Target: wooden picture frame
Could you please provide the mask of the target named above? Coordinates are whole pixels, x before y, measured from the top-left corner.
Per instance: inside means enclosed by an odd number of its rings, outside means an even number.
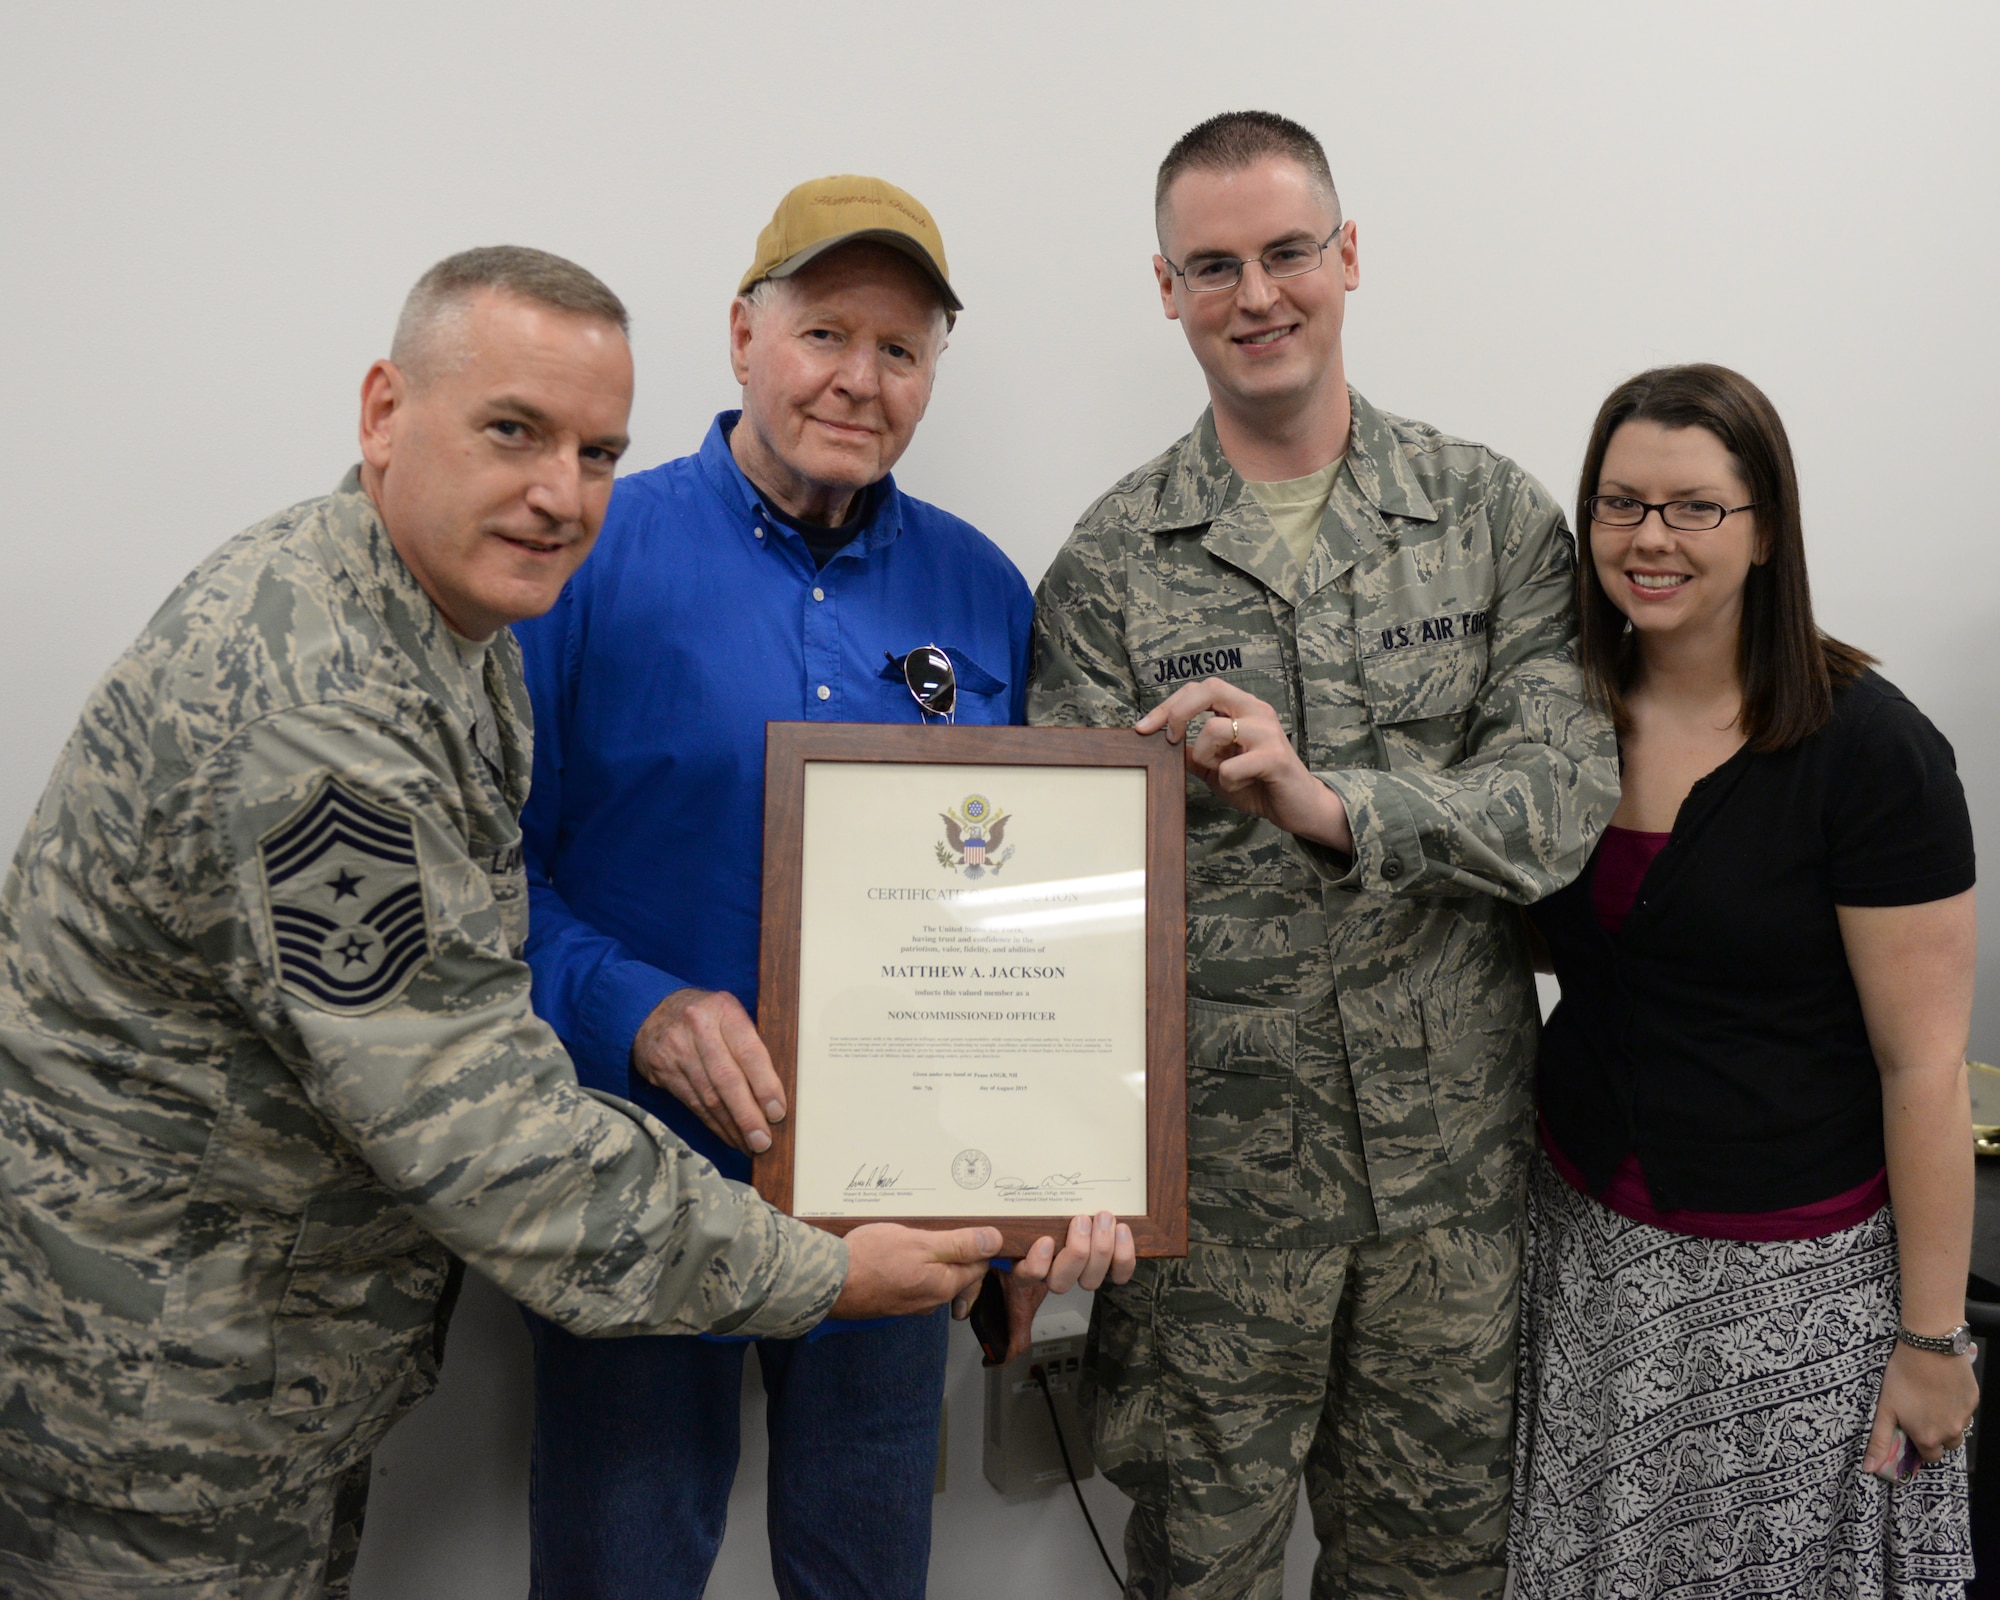
[[[811,930],[804,929],[808,892],[808,787],[844,798],[840,812],[849,819],[874,813],[868,795],[908,794],[910,783],[930,776],[912,769],[938,767],[937,792],[954,793],[968,773],[979,781],[1004,786],[1011,769],[1040,769],[1030,780],[1038,795],[1115,793],[1123,798],[1103,814],[1119,818],[1118,860],[1143,860],[1143,884],[1118,891],[1143,894],[1143,979],[1128,922],[1120,940],[1117,971],[1144,985],[1142,995],[1086,993],[1077,1002],[1083,1010],[1100,1005],[1105,1015],[1130,1017],[1134,998],[1144,1039],[1086,1040],[1114,1051],[1107,1059],[1144,1061],[1144,1205],[1117,1212],[1131,1227],[1141,1256],[1185,1256],[1187,1243],[1185,878],[1184,771],[1182,751],[1159,734],[1143,737],[1130,731],[837,723],[770,723],[767,728],[765,833],[758,1026],[785,1091],[789,1115],[773,1125],[774,1145],[752,1161],[756,1191],[775,1207],[839,1234],[872,1219],[940,1229],[989,1223],[1003,1234],[1002,1254],[1019,1256],[1044,1234],[1062,1241],[1071,1215],[1103,1208],[1090,1202],[1089,1182],[1120,1183],[1113,1192],[1133,1197],[1129,1175],[1117,1180],[1082,1179],[1082,1168],[1035,1181],[994,1178],[991,1196],[1008,1202],[999,1214],[971,1215],[961,1208],[977,1202],[934,1183],[911,1192],[884,1186],[884,1195],[900,1195],[888,1210],[826,1205],[824,1181],[812,1190],[823,1198],[807,1212],[795,1209],[802,1134],[810,1142],[816,1110],[810,1083],[835,1081],[826,1074],[847,1073],[888,1081],[902,1072],[871,1057],[865,1069],[836,1068],[814,1058],[801,1095],[801,996],[816,977],[802,970],[803,952],[849,948],[839,937],[849,913],[822,910]],[[955,811],[941,814],[943,838],[925,840],[925,867],[950,888],[867,890],[868,900],[913,898],[955,901],[1035,894],[1035,888],[965,889],[958,883],[1012,863],[1013,847],[1000,854],[1000,817],[991,829],[996,854],[988,863],[984,840],[970,838],[961,811],[977,816],[987,802],[976,793]],[[957,1022],[980,1036],[961,1048],[1012,1051],[1023,1059],[1020,1072],[973,1073],[964,1068],[909,1072],[896,1091],[924,1092],[916,1078],[1027,1077],[1045,1085],[1060,1077],[1069,1090],[1022,1086],[1023,1100],[976,1102],[1004,1107],[1012,1127],[1033,1126],[1038,1104],[1059,1105],[1065,1093],[1109,1092],[1087,1074],[1104,1068],[1057,1066],[1037,1056],[1041,1035],[1003,1040],[1007,1025]],[[824,865],[813,869],[818,884],[828,870],[861,871],[826,845],[829,806],[822,802],[813,825]],[[968,1191],[984,1185],[981,1151],[967,1149],[954,1158],[952,1176]],[[1054,1020],[1056,1011],[948,1011],[882,1013],[893,1016],[952,1017],[1015,1016]],[[1136,769],[1143,774],[1143,802],[1137,800],[1130,779],[1069,777],[1084,770]],[[1102,878],[1058,878],[1038,885],[1045,890],[1137,878],[1129,872]],[[1116,1112],[1118,1150],[1133,1151],[1130,1108]],[[891,1177],[890,1162],[871,1169],[857,1148],[857,1176],[842,1193],[853,1194],[864,1173]],[[991,968],[991,974],[1064,975],[1063,966]],[[1066,812],[1065,834],[1082,836],[1092,824],[1089,812]],[[880,967],[882,974],[965,972],[965,967]],[[907,798],[882,826],[908,836],[899,819],[913,814]],[[1125,839],[1126,820],[1142,814],[1144,841]],[[1076,1135],[1080,1118],[1051,1111],[1049,1120]],[[829,1150],[810,1149],[810,1170],[826,1172]],[[874,1040],[842,1041],[836,1045],[858,1058]],[[1093,916],[1088,908],[1040,914],[1041,918]],[[946,1081],[943,1086],[963,1106],[967,1085]],[[846,1129],[857,1110],[843,1102],[837,1125]],[[907,1208],[933,1205],[946,1214],[914,1215]],[[992,940],[1009,936],[958,933],[953,938]],[[927,1149],[920,1163],[928,1173],[937,1156]],[[818,1022],[808,1018],[804,1032],[818,1040]],[[924,1197],[934,1193],[953,1201],[950,1208]],[[812,958],[820,968],[835,964],[823,953]],[[1122,1075],[1128,1099],[1134,1092],[1129,1071]],[[1083,1190],[1062,1187],[1071,1178],[1085,1182]],[[868,911],[876,919],[893,914],[878,906]],[[940,1102],[907,1101],[908,1106],[944,1105]],[[1041,823],[1043,840],[1058,830]],[[980,1091],[1014,1087],[979,1084]],[[910,916],[944,916],[926,909]],[[936,989],[933,994],[971,993]],[[1066,898],[1050,892],[1038,899]],[[899,1166],[893,1182],[904,1182]],[[925,817],[932,833],[940,828]]]

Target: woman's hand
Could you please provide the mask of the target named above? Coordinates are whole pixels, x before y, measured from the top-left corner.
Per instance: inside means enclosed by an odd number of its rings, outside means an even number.
[[[1899,1428],[1926,1463],[1934,1463],[1961,1444],[1978,1403],[1979,1393],[1970,1358],[1915,1349],[1899,1340],[1886,1368],[1862,1470],[1879,1474],[1893,1467],[1898,1453],[1893,1436]]]

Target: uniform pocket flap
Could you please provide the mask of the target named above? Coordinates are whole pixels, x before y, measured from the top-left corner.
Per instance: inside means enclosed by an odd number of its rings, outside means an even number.
[[[1294,1071],[1296,1048],[1296,1015],[1288,1009],[1239,1005],[1192,998],[1189,1005],[1188,1048],[1190,1063],[1205,1069],[1261,1076],[1291,1077]]]
[[[1485,680],[1488,653],[1484,637],[1444,645],[1378,652],[1363,657],[1362,666],[1370,718],[1378,725],[1460,715],[1472,704]]]
[[[421,1372],[434,1342],[437,1305],[451,1266],[449,1254],[382,1190],[360,1189],[317,1195],[309,1204],[291,1258],[291,1273],[272,1322],[273,1389],[269,1409],[274,1418],[367,1400]]]
[[[428,1237],[407,1210],[378,1189],[360,1189],[316,1195],[308,1202],[288,1263],[294,1267],[327,1263],[362,1262],[406,1255],[421,1247]]]
[[[1188,1101],[1188,1154],[1190,1183],[1208,1187],[1276,1193],[1291,1189],[1296,1169],[1293,1098],[1295,1089],[1296,1015],[1288,1009],[1229,1004],[1197,999],[1190,1002]]]

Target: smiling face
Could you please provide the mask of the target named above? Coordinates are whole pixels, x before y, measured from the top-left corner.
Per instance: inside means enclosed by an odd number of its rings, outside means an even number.
[[[1666,641],[1703,643],[1734,660],[1742,627],[1745,588],[1751,568],[1766,558],[1753,512],[1735,511],[1713,529],[1689,533],[1668,528],[1655,510],[1637,528],[1614,528],[1592,520],[1588,545],[1598,581],[1615,606],[1630,620],[1642,646]],[[1651,421],[1631,420],[1620,425],[1607,443],[1595,493],[1626,496],[1652,505],[1674,500],[1709,501],[1731,509],[1754,499],[1735,457],[1716,435],[1701,427],[1669,428]]]
[[[944,322],[938,294],[918,268],[894,249],[864,242],[839,247],[776,285],[760,305],[736,300],[730,318],[732,364],[743,389],[743,417],[731,436],[732,453],[747,477],[789,514],[829,525],[843,521],[858,492],[886,476],[906,450],[930,401],[937,357],[944,346]]]
[[[1227,410],[1247,428],[1276,425],[1333,397],[1345,405],[1341,334],[1346,293],[1359,286],[1357,244],[1353,225],[1343,226],[1315,271],[1273,280],[1257,260],[1265,251],[1288,244],[1317,244],[1335,231],[1334,200],[1299,161],[1272,155],[1238,170],[1191,169],[1174,180],[1161,215],[1162,256],[1153,258],[1165,315],[1180,321],[1219,411]],[[1241,280],[1234,289],[1196,293],[1168,266],[1168,257],[1185,272],[1206,258],[1235,257],[1245,262]]]
[[[625,448],[633,379],[630,347],[616,325],[494,290],[477,290],[451,328],[447,350],[417,381],[389,361],[377,361],[363,382],[361,434],[364,482],[397,551],[454,631],[474,639],[547,610],[590,549],[608,504],[617,460]]]

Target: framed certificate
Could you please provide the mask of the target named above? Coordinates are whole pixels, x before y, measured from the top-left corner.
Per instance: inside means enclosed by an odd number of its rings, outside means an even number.
[[[1080,1212],[1110,1210],[1131,1224],[1140,1255],[1186,1254],[1184,768],[1179,748],[1127,731],[773,722],[768,728],[759,1026],[791,1108],[753,1168],[755,1188],[777,1208],[836,1232],[876,1219],[931,1226],[995,1224],[1015,1255]]]

